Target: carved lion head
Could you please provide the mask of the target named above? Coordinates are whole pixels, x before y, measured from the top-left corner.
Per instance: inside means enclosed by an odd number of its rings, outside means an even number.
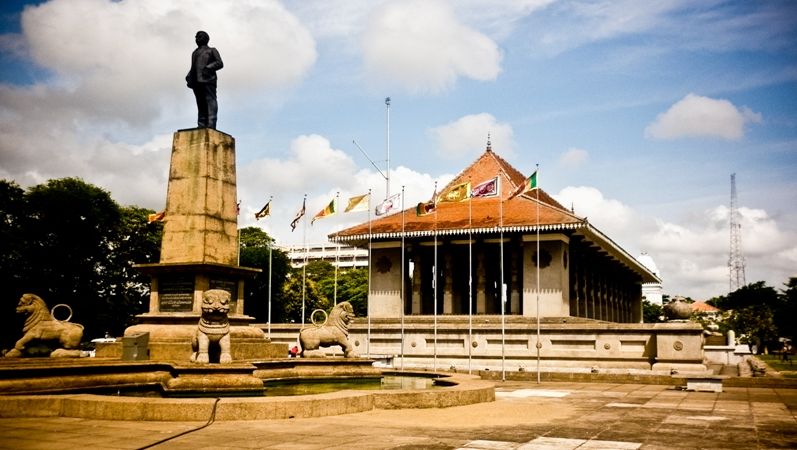
[[[230,293],[224,290],[217,289],[214,289],[203,292],[202,310],[203,316],[225,316],[229,313],[230,307],[230,302],[231,298]]]

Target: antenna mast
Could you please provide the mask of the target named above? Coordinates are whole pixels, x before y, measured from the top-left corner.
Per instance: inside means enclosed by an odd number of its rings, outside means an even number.
[[[728,265],[729,267],[729,292],[732,292],[746,285],[745,276],[745,260],[742,251],[741,225],[739,220],[738,203],[736,185],[736,173],[730,175],[731,183],[730,218],[730,252]]]
[[[385,199],[390,198],[390,178],[389,180],[390,172],[390,101],[391,101],[390,97],[385,97],[386,113],[386,192]]]

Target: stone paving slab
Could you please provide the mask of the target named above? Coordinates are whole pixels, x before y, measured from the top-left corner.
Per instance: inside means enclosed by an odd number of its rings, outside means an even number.
[[[374,410],[331,417],[254,421],[223,421],[160,444],[157,449],[480,449],[494,450],[515,449],[704,449],[762,449],[797,448],[797,389],[727,387],[723,393],[677,391],[668,386],[571,383],[509,381],[497,384],[496,402],[444,408],[401,410]],[[202,426],[206,422],[142,422],[46,417],[42,418],[0,419],[0,449],[136,449]]]

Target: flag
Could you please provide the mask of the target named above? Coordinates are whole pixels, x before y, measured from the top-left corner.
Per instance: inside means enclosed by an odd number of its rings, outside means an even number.
[[[466,200],[470,197],[471,193],[471,186],[470,182],[466,182],[454,186],[446,192],[440,196],[437,200],[439,202],[458,202]]]
[[[305,215],[306,207],[305,209],[306,203],[306,197],[303,201],[303,204],[301,208],[297,213],[290,225],[291,226],[291,230],[294,231],[297,225],[299,220]]]
[[[271,200],[269,200],[263,207],[259,212],[255,213],[255,217],[257,221],[258,220],[265,217],[270,215],[270,204]]]
[[[348,200],[348,204],[343,213],[365,211],[368,209],[369,194],[366,194],[352,197]]]
[[[481,183],[473,188],[471,192],[471,197],[490,197],[498,195],[498,176],[491,179]]]
[[[424,216],[430,214],[434,212],[436,208],[436,204],[432,199],[431,201],[418,203],[416,207],[416,216]]]
[[[316,214],[311,221],[311,226],[315,220],[329,216],[335,214],[336,210],[335,199],[333,198],[327,206]]]
[[[519,186],[512,194],[509,198],[512,198],[518,195],[533,191],[533,190],[538,189],[537,182],[537,169],[524,181],[524,183]]]
[[[148,224],[150,224],[154,222],[159,222],[164,221],[166,214],[164,210],[160,212],[148,215],[148,221],[147,219]]]
[[[393,195],[386,199],[375,208],[375,215],[379,216],[384,215],[396,208],[401,193],[398,193]]]

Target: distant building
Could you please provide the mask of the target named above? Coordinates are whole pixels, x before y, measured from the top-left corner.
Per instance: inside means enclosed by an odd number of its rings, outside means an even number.
[[[661,281],[657,281],[653,282],[647,282],[642,284],[642,298],[653,304],[656,304],[660,306],[663,304],[663,289]],[[661,274],[652,257],[645,252],[643,252],[637,259],[638,262],[644,266],[660,280],[661,280]]]
[[[301,245],[279,246],[280,249],[286,252],[292,267],[297,268],[301,267],[305,262],[318,261],[326,261],[340,268],[364,268],[368,266],[368,250],[339,244],[329,243],[324,244],[311,244]]]

